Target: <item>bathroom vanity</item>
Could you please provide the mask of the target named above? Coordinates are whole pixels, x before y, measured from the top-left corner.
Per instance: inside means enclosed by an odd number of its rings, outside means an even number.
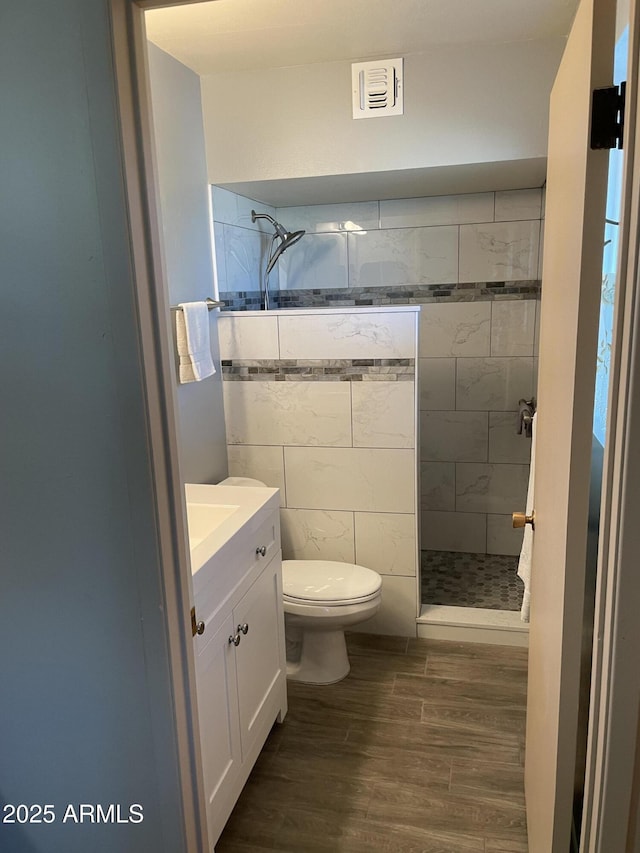
[[[287,711],[286,678],[279,516],[279,494],[277,489],[186,484],[186,494],[195,608],[203,632],[195,636],[197,694],[209,838],[212,845],[216,843],[275,721],[282,721]]]

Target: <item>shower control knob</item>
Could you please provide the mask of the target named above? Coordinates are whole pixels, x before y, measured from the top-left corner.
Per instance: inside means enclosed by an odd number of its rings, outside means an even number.
[[[263,545],[256,548],[256,555],[263,557],[265,556],[267,551],[267,546]]]
[[[234,636],[235,635],[230,635],[228,639],[228,643],[238,647],[241,641],[241,637],[239,633],[238,633]]]
[[[527,524],[531,525],[532,529],[535,529],[535,512],[532,512],[530,516],[522,512],[516,512],[512,514],[512,524],[513,528],[524,528]]]
[[[248,634],[249,628],[248,622],[243,624],[239,624],[237,627],[237,633],[239,634],[240,632],[244,635]]]

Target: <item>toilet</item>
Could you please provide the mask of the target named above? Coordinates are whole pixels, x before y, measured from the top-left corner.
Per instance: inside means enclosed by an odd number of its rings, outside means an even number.
[[[313,684],[330,684],[341,680],[351,671],[346,646],[344,630],[373,616],[380,608],[382,579],[377,572],[355,564],[321,560],[284,560],[282,566],[288,679]]]
[[[312,684],[330,684],[340,681],[348,675],[350,668],[344,633],[345,629],[373,617],[380,607],[382,580],[377,572],[355,564],[324,560],[284,560],[282,564],[283,594],[287,656],[287,679]],[[265,487],[264,483],[255,479],[240,477],[230,477],[222,481],[219,485]]]

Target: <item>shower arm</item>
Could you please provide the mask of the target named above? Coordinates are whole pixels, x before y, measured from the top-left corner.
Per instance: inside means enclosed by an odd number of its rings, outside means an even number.
[[[252,210],[251,215],[252,222],[254,222],[258,219],[266,219],[270,222],[275,226],[278,224],[271,216],[265,213],[257,213]]]
[[[251,214],[252,222],[254,222],[258,219],[266,219],[274,226],[275,234],[281,241],[285,241],[289,235],[289,232],[278,222],[268,214],[264,213],[257,213],[252,210]]]

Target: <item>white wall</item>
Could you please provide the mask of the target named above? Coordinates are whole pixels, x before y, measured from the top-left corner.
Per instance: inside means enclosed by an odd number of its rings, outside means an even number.
[[[204,76],[202,87],[209,181],[216,183],[358,173],[541,158],[547,155],[548,97],[564,45],[563,39],[491,45],[445,45],[405,57],[405,116],[353,121],[351,103],[351,63],[341,62]]]
[[[181,302],[201,300],[215,296],[207,180],[199,78],[196,74],[152,44],[148,44],[149,63],[164,244],[164,252],[170,303],[175,305]],[[212,354],[217,367],[217,375],[200,382],[180,385],[175,377],[179,422],[179,441],[181,470],[186,483],[220,482],[227,474],[226,446],[217,326],[218,311],[209,313]]]

